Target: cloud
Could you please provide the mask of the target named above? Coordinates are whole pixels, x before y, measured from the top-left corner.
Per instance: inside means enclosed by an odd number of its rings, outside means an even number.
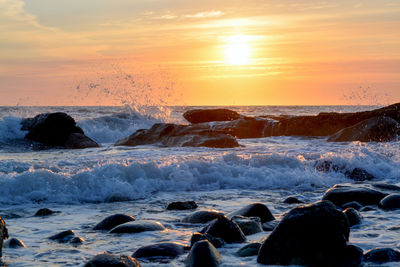
[[[211,11],[200,12],[193,14],[191,14],[183,15],[184,18],[204,18],[219,17],[225,14],[224,12],[215,10],[213,10]]]

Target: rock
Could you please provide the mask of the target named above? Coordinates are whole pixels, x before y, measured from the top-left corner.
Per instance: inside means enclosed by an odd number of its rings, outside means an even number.
[[[244,257],[257,256],[260,248],[261,247],[261,243],[256,242],[252,242],[252,243],[246,245],[240,249],[236,252],[236,255],[240,257]]]
[[[367,206],[363,207],[359,210],[362,212],[364,212],[376,210],[376,208],[372,206]]]
[[[112,266],[119,267],[141,267],[140,263],[135,259],[131,257],[123,255],[115,255],[107,253],[102,253],[95,256],[87,262],[84,266],[85,267],[114,267]]]
[[[36,212],[34,216],[48,216],[54,214],[55,212],[47,208],[44,208],[40,209]]]
[[[381,200],[379,204],[379,207],[386,210],[400,209],[400,194],[390,194]]]
[[[353,141],[368,142],[384,142],[393,140],[397,139],[397,136],[399,132],[400,127],[399,122],[389,117],[381,116],[379,117],[374,117],[360,122],[350,127],[345,128],[336,133],[328,138],[328,142],[349,142]]]
[[[123,214],[116,214],[107,217],[97,224],[93,229],[96,230],[110,230],[115,227],[121,224],[122,224],[133,221],[136,219],[132,216]]]
[[[183,115],[184,118],[191,123],[199,123],[217,121],[230,121],[238,119],[242,116],[241,115],[234,111],[226,109],[194,109],[192,110],[186,111]]]
[[[106,197],[107,198],[103,201],[106,203],[108,203],[123,202],[129,201],[133,200],[128,197],[117,193],[118,194],[112,194]]]
[[[346,177],[351,179],[355,181],[360,181],[373,180],[375,177],[371,174],[364,170],[360,168],[355,168],[350,172],[351,171],[346,171],[345,174]]]
[[[2,256],[3,240],[7,239],[9,237],[8,235],[8,231],[6,227],[5,221],[4,221],[1,216],[0,219],[0,259]]]
[[[194,244],[195,243],[202,240],[206,240],[213,244],[214,247],[219,248],[225,245],[225,241],[222,238],[214,237],[213,236],[208,234],[204,234],[196,232],[191,236],[190,243],[191,244],[190,246],[191,248]]]
[[[372,183],[371,185],[376,188],[382,190],[380,189],[387,190],[393,192],[400,192],[400,186],[395,185],[391,184],[383,183]]]
[[[163,242],[162,243],[158,243],[151,245],[145,246],[140,248],[133,253],[132,257],[137,258],[144,258],[147,260],[173,259],[184,253],[184,252],[187,247],[181,244],[172,242],[171,243]]]
[[[263,223],[268,221],[275,220],[274,216],[272,214],[268,208],[268,207],[261,203],[253,203],[248,205],[237,211],[230,213],[226,216],[230,218],[234,216],[234,215],[238,215],[246,217],[259,217]]]
[[[166,209],[169,210],[186,210],[195,209],[199,206],[193,201],[184,201],[182,202],[179,201],[175,202],[169,203]]]
[[[184,147],[188,146],[193,147],[202,147],[225,148],[239,147],[237,140],[231,135],[211,130],[209,126],[203,127],[188,125],[178,125],[174,124],[156,123],[148,130],[141,129],[129,136],[116,141],[115,146],[135,146],[140,145],[161,144],[168,147]]]
[[[190,252],[186,261],[186,265],[189,267],[215,267],[220,265],[222,261],[222,259],[219,253],[215,247],[209,242],[205,240],[201,240],[203,241],[196,242],[192,248]]]
[[[290,204],[302,204],[305,202],[301,201],[295,197],[291,196],[287,197],[283,202],[283,203]]]
[[[290,265],[323,266],[350,266],[348,262],[354,262],[361,259],[362,254],[354,253],[354,247],[347,245],[350,231],[347,219],[343,213],[337,210],[331,202],[327,201],[322,201],[310,205],[295,207],[286,214],[272,233],[266,238],[261,247],[257,259],[258,263],[270,265]]]
[[[367,251],[364,255],[364,261],[367,262],[382,263],[391,262],[395,262],[400,261],[400,252],[391,248],[378,248]]]
[[[258,217],[247,217],[236,215],[232,217],[232,221],[233,221],[238,224],[238,225],[244,234],[245,236],[250,235],[261,232],[263,231],[261,223],[261,219]]]
[[[4,241],[3,247],[8,248],[22,248],[26,247],[24,243],[20,240],[15,238],[12,238],[8,239],[5,243]]]
[[[214,220],[201,231],[200,232],[204,234],[208,234],[213,236],[216,237],[222,238],[226,243],[241,243],[245,241],[246,239],[245,235],[243,233],[238,225],[233,221],[224,216],[222,216]]]
[[[89,147],[98,146],[98,144],[86,136],[81,128],[77,126],[75,121],[72,117],[65,113],[59,112],[54,113],[46,113],[37,115],[33,118],[29,118],[22,120],[21,125],[22,125],[21,130],[27,130],[28,132],[25,137],[26,139],[38,142],[47,146],[57,146],[73,148],[84,148],[88,145]]]
[[[191,223],[206,223],[215,219],[219,217],[224,216],[223,213],[220,212],[215,210],[202,210],[193,213],[187,216],[182,219],[182,222]]]
[[[363,206],[359,203],[356,201],[353,201],[346,203],[341,206],[343,209],[352,208],[356,210],[360,210]]]
[[[56,241],[60,243],[65,243],[70,242],[73,238],[78,237],[74,231],[72,230],[68,230],[64,231],[49,237],[50,240]]]
[[[138,233],[148,231],[161,231],[165,230],[165,228],[160,222],[149,220],[137,220],[139,221],[134,221],[122,224],[122,225],[117,226],[110,231],[109,233]]]
[[[269,232],[269,231],[273,231],[279,223],[279,221],[268,221],[270,222],[266,222],[262,224],[262,226],[263,230]]]
[[[377,205],[387,194],[383,193],[379,191],[367,188],[336,185],[333,187],[326,191],[323,197],[323,200],[328,200],[339,206],[349,202],[356,201],[362,205]]]
[[[361,223],[362,219],[362,216],[358,211],[353,208],[348,208],[344,210],[343,213],[347,216],[349,224],[350,227]]]
[[[373,180],[375,177],[371,174],[365,170],[360,168],[355,168],[350,171],[344,166],[340,166],[336,164],[335,164],[331,161],[325,160],[321,162],[317,162],[315,165],[316,170],[323,172],[338,172],[342,173],[348,178],[357,181]]]

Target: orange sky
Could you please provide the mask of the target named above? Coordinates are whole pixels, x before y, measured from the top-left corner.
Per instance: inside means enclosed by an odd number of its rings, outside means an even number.
[[[400,4],[399,0],[343,1],[301,1],[297,0],[267,1],[227,1],[127,0],[75,0],[65,1],[43,0],[28,1],[14,0],[0,0],[0,105],[119,105],[133,102],[140,105],[152,104],[187,105],[275,105],[384,104],[400,101]]]

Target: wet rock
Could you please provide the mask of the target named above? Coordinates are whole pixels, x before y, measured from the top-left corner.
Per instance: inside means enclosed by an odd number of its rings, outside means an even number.
[[[230,121],[238,119],[242,116],[241,115],[234,111],[227,109],[194,109],[192,110],[186,111],[183,115],[184,118],[191,123],[199,123],[217,121]]]
[[[132,216],[123,214],[116,214],[107,217],[97,224],[93,229],[96,230],[110,230],[115,227],[121,224],[122,224],[133,221],[136,219]]]
[[[390,194],[381,200],[379,204],[379,207],[386,210],[400,209],[400,194]]]
[[[222,259],[219,253],[215,247],[209,242],[205,240],[201,240],[203,241],[196,242],[192,248],[190,252],[186,261],[186,265],[189,267],[215,267],[220,265],[222,261]]]
[[[399,123],[395,120],[389,117],[382,116],[378,117],[374,117],[360,122],[350,127],[345,128],[336,133],[328,138],[328,141],[333,142],[349,142],[353,141],[368,142],[385,142],[397,139],[397,135],[399,131],[400,127]]]
[[[236,252],[236,255],[240,257],[244,257],[257,256],[260,248],[261,247],[261,243],[256,242],[252,242],[252,243],[246,245],[240,249]]]
[[[130,201],[132,200],[128,197],[120,194],[112,194],[112,195],[105,197],[107,198],[103,201],[106,203],[123,202]]]
[[[117,226],[110,231],[109,233],[138,233],[148,231],[160,231],[165,230],[165,228],[160,222],[149,220],[137,220],[139,221],[134,221],[122,224],[122,225]]]
[[[378,248],[367,251],[364,255],[364,261],[367,262],[382,263],[391,262],[395,262],[400,261],[400,252],[391,248]]]
[[[2,256],[3,240],[7,239],[9,237],[8,235],[8,231],[6,227],[5,221],[4,221],[1,216],[0,219],[0,259]]]
[[[187,216],[182,219],[182,222],[191,223],[206,223],[224,215],[220,212],[215,210],[202,210],[193,213]]]
[[[169,203],[166,209],[169,210],[186,210],[195,209],[199,206],[193,201],[184,201],[182,202],[179,201],[175,202]]]
[[[347,219],[343,213],[337,210],[335,206],[329,201],[322,201],[310,205],[297,207],[294,208],[287,213],[276,228],[264,241],[260,249],[257,260],[259,263],[273,265],[290,265],[323,266],[348,266],[348,263],[360,260],[354,257],[361,257],[362,255],[354,253],[354,247],[347,245],[350,231]]]
[[[351,171],[346,171],[345,174],[346,177],[351,179],[355,181],[367,181],[375,179],[375,177],[371,174],[367,172],[367,171],[360,168],[355,168]]]
[[[84,239],[78,236],[74,237],[68,242],[74,245],[80,245],[84,243],[85,241]]]
[[[247,217],[235,215],[235,216],[232,217],[232,221],[233,221],[238,224],[238,225],[242,231],[246,236],[261,232],[263,231],[261,223],[261,219],[258,217]]]
[[[273,231],[279,223],[279,221],[268,221],[270,222],[266,222],[262,224],[262,226],[263,230],[269,232],[269,231]]]
[[[206,240],[210,242],[214,247],[219,248],[225,245],[225,241],[222,238],[214,237],[213,236],[208,234],[204,234],[196,232],[191,236],[190,243],[191,244],[190,247],[191,247],[197,242],[202,240]]]
[[[359,203],[355,201],[351,201],[351,202],[346,203],[342,205],[342,207],[343,209],[352,208],[356,210],[360,210],[363,206]]]
[[[22,248],[26,247],[24,243],[20,240],[15,238],[12,238],[8,239],[5,243],[4,241],[3,247],[8,248]]]
[[[347,169],[345,166],[341,166],[333,163],[334,162],[327,160],[322,161],[322,162],[318,161],[315,165],[316,170],[323,172],[337,172],[342,173],[348,178],[356,181],[360,181],[373,180],[375,177],[371,174],[365,170],[357,167],[351,170]]]
[[[400,186],[395,185],[391,184],[383,183],[372,183],[371,185],[376,188],[386,190],[393,192],[400,192]]]
[[[376,210],[376,208],[372,206],[367,206],[363,207],[359,210],[362,212],[364,212]]]
[[[73,238],[78,237],[74,231],[72,230],[67,230],[65,231],[64,231],[49,237],[49,239],[60,243],[65,243],[70,242]]]
[[[290,204],[301,204],[305,202],[299,200],[298,198],[291,196],[287,197],[283,202],[283,203]]]
[[[275,220],[274,216],[272,214],[266,205],[265,205],[261,203],[253,203],[248,205],[237,211],[232,212],[227,215],[228,218],[232,218],[233,216],[238,215],[246,217],[259,217],[263,223],[268,221]]]
[[[44,208],[40,209],[36,212],[34,216],[48,216],[54,214],[55,212],[47,208]]]
[[[127,256],[123,255],[115,255],[107,253],[102,253],[95,256],[87,262],[84,266],[85,267],[114,267],[112,266],[119,267],[141,267],[140,263],[135,259],[132,257]]]
[[[54,113],[46,113],[37,115],[33,118],[29,118],[22,120],[21,125],[22,125],[21,130],[27,130],[28,132],[25,137],[26,139],[38,142],[47,146],[56,146],[72,148],[99,147],[98,144],[86,136],[81,128],[77,126],[75,121],[72,117],[65,113],[59,112]]]
[[[343,211],[343,212],[347,217],[348,218],[349,226],[353,226],[361,223],[362,219],[362,216],[358,211],[353,208],[348,208]]]
[[[202,229],[201,233],[206,234],[212,235],[212,236],[221,238],[227,243],[240,243],[245,242],[246,238],[239,226],[233,221],[224,216],[221,216],[213,221],[203,229]]]
[[[165,242],[161,242],[163,243],[159,243],[142,247],[137,250],[133,253],[132,257],[137,258],[144,258],[151,261],[153,260],[157,261],[158,260],[173,259],[184,253],[185,249],[187,249],[188,248],[183,245],[178,243],[170,242],[171,243]]]
[[[383,193],[379,191],[367,188],[336,185],[334,187],[326,191],[323,197],[323,200],[328,200],[339,206],[349,202],[356,201],[362,205],[377,205],[387,194]]]

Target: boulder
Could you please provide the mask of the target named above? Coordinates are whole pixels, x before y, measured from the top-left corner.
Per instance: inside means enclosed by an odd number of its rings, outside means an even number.
[[[147,220],[137,220],[139,221],[134,221],[126,223],[119,225],[112,229],[111,229],[109,233],[138,233],[148,231],[161,231],[165,230],[165,228],[161,223],[157,221]]]
[[[72,148],[98,147],[98,144],[86,136],[81,128],[77,126],[75,121],[72,117],[65,113],[59,112],[54,113],[48,113],[40,114],[32,118],[28,118],[21,121],[21,130],[29,131],[25,136],[25,138],[32,141],[35,141],[47,146],[56,146]]]
[[[74,237],[69,241],[69,243],[74,245],[77,246],[82,244],[86,241],[84,239],[78,236]]]
[[[169,210],[185,210],[196,209],[198,207],[196,203],[193,201],[184,201],[182,202],[179,201],[175,202],[169,203],[166,209]]]
[[[247,217],[236,215],[232,217],[232,221],[234,221],[240,228],[244,234],[245,235],[251,235],[257,233],[264,231],[263,230],[261,223],[261,219],[258,217]]]
[[[343,209],[352,208],[356,210],[360,210],[363,206],[359,203],[356,201],[353,201],[346,203],[341,206]]]
[[[353,141],[368,142],[374,141],[375,142],[382,142],[391,141],[397,139],[398,134],[400,129],[399,123],[395,120],[389,117],[382,116],[380,117],[374,117],[360,122],[350,127],[345,128],[336,133],[328,138],[328,141],[333,142],[349,142]]]
[[[167,259],[168,260],[173,259],[184,253],[185,249],[187,249],[188,248],[183,245],[178,243],[170,242],[161,242],[163,243],[158,243],[142,247],[138,249],[133,253],[132,257],[137,258],[144,258],[147,260],[163,260]]]
[[[4,221],[1,216],[0,219],[0,259],[2,256],[3,240],[7,239],[9,237],[8,235],[8,231],[6,227],[5,221]]]
[[[283,203],[290,204],[303,204],[304,202],[299,200],[298,198],[291,196],[287,197],[283,202]]]
[[[274,230],[279,223],[279,221],[268,221],[270,222],[266,222],[262,224],[262,226],[263,230],[269,232]]]
[[[189,267],[216,267],[220,265],[222,261],[222,260],[221,256],[215,247],[209,242],[205,240],[201,240],[203,241],[196,242],[192,248],[188,256],[186,261],[186,265]]]
[[[346,216],[348,220],[349,224],[350,227],[361,223],[362,219],[362,215],[356,210],[353,208],[348,208],[343,211],[343,212]]]
[[[44,208],[40,209],[36,212],[34,216],[40,217],[52,215],[52,214],[56,213],[56,212],[47,208]]]
[[[206,223],[222,216],[224,216],[223,213],[220,212],[215,210],[202,210],[193,213],[187,216],[182,219],[182,222],[189,223],[199,223],[201,224]]]
[[[55,241],[59,243],[65,243],[69,242],[73,239],[79,236],[75,235],[77,234],[72,230],[66,230],[54,235],[49,237],[48,239]]]
[[[204,234],[196,232],[197,233],[193,233],[190,240],[190,247],[191,247],[197,242],[202,240],[206,240],[213,244],[215,246],[213,247],[219,248],[226,244],[225,242],[222,238],[214,237],[213,236],[208,234]]]
[[[290,265],[323,266],[350,266],[350,262],[361,261],[362,253],[354,253],[354,246],[347,246],[350,231],[347,219],[343,213],[337,210],[331,202],[327,201],[322,201],[309,205],[296,207],[289,211],[270,235],[266,238],[261,247],[257,259],[258,263],[270,265]]]
[[[396,194],[391,194],[382,199],[379,204],[379,207],[386,210],[400,209],[400,194],[398,193]]]
[[[230,121],[238,119],[242,116],[241,115],[234,111],[227,109],[195,109],[187,111],[183,114],[184,118],[191,123],[201,123],[205,122],[222,121]]]
[[[323,197],[323,200],[327,200],[332,202],[336,205],[340,206],[346,203],[350,202],[355,201],[363,205],[377,205],[387,194],[379,191],[368,188],[362,187],[343,186],[339,185],[335,185],[335,186],[326,191]]]
[[[334,162],[327,160],[323,160],[325,161],[318,161],[315,165],[316,170],[323,172],[338,172],[342,173],[348,178],[357,181],[373,180],[375,177],[371,174],[365,170],[357,167],[350,170],[345,167],[346,166],[342,166],[332,163]]]
[[[115,227],[122,224],[133,221],[136,219],[132,216],[123,214],[115,214],[110,216],[109,216],[104,219],[96,225],[93,229],[96,230],[110,230]]]
[[[236,255],[240,257],[244,257],[257,256],[259,252],[260,246],[261,248],[261,243],[256,242],[252,242],[252,243],[246,245],[240,249],[236,252]]]
[[[131,257],[123,255],[115,255],[107,253],[102,253],[95,256],[87,262],[84,266],[85,267],[137,267],[141,267],[141,264],[135,259]]]
[[[203,229],[200,232],[204,234],[208,234],[212,236],[221,238],[227,243],[240,243],[245,242],[246,238],[244,234],[238,225],[233,221],[224,216],[221,216],[213,221]]]
[[[400,263],[400,252],[391,248],[375,248],[377,249],[372,249],[366,252],[363,257],[365,262],[382,263],[391,262],[395,262],[399,261]]]
[[[273,220],[275,219],[271,212],[270,211],[267,206],[261,203],[253,203],[246,206],[239,210],[232,212],[227,215],[227,217],[231,218],[235,215],[238,215],[246,217],[258,217],[260,218],[262,223]]]
[[[5,243],[4,241],[3,247],[8,248],[12,248],[16,249],[18,248],[22,248],[26,247],[24,243],[20,240],[15,238],[12,238],[8,239]]]

